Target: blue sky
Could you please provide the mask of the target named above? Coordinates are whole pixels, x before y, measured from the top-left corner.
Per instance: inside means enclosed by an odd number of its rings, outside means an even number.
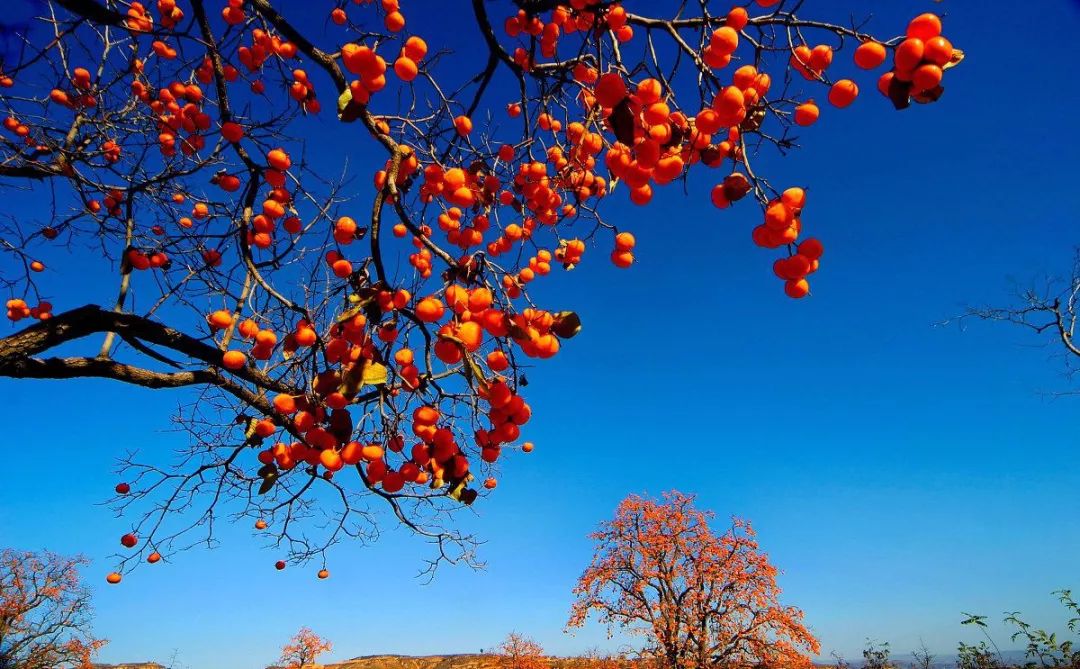
[[[872,11],[875,31],[893,35],[919,11],[944,11],[946,34],[968,57],[948,78],[941,102],[896,113],[863,76],[863,96],[847,111],[824,109],[820,123],[801,137],[803,149],[783,160],[766,153],[755,166],[778,183],[808,186],[804,224],[827,245],[812,299],[789,301],[768,269],[773,256],[748,241],[760,213],[749,204],[718,213],[706,195],[717,173],[691,178],[689,198],[676,186],[658,190],[653,207],[635,208],[622,192],[605,204],[608,216],[638,236],[637,266],[616,271],[595,250],[592,261],[540,285],[538,298],[578,309],[586,327],[556,358],[529,372],[534,452],[509,459],[495,495],[459,521],[485,538],[486,570],[443,569],[431,585],[413,578],[428,548],[402,531],[389,531],[375,547],[341,545],[331,556],[332,579],[316,582],[312,569],[271,570],[276,554],[260,548],[246,528],[226,529],[219,549],[190,551],[163,565],[138,570],[117,588],[102,580],[125,523],[98,504],[112,492],[114,458],[126,445],[164,454],[183,443],[167,421],[183,394],[145,391],[102,381],[0,383],[8,410],[9,465],[0,487],[0,545],[86,554],[95,561],[86,575],[95,590],[98,632],[111,640],[102,661],[164,660],[177,648],[181,662],[200,669],[264,666],[299,625],[308,625],[335,642],[335,660],[363,654],[470,652],[492,647],[511,629],[527,632],[556,655],[612,645],[598,627],[564,635],[572,585],[592,555],[587,535],[627,493],[677,489],[698,494],[701,507],[751,518],[782,577],[786,601],[803,608],[824,649],[856,658],[866,636],[890,641],[897,653],[914,649],[922,638],[933,651],[948,653],[972,632],[959,626],[962,612],[1024,611],[1037,624],[1061,621],[1051,590],[1078,587],[1080,460],[1076,434],[1077,400],[1044,395],[1068,386],[1053,350],[1022,331],[995,325],[935,326],[972,305],[1008,303],[1013,287],[1068,268],[1077,239],[1071,206],[1080,155],[1073,127],[1080,96],[1073,81],[1080,13],[1076,2],[1040,2],[1039,21],[1003,21],[1016,2],[808,1],[806,13],[833,18]],[[411,27],[434,43],[435,25],[455,18],[421,15],[427,0],[404,3]],[[329,116],[309,123],[317,141],[330,141],[336,125]],[[449,45],[466,52],[478,46],[462,24]],[[105,301],[113,289],[89,277],[80,289]],[[23,198],[13,215],[38,216]]]

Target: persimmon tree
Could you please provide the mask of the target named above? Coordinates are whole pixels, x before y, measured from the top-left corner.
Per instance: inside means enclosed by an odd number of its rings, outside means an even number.
[[[347,536],[372,541],[387,516],[436,544],[431,569],[445,560],[475,562],[474,539],[455,527],[451,512],[496,487],[497,462],[508,452],[533,450],[523,431],[531,417],[524,371],[534,360],[552,358],[581,327],[570,293],[547,305],[532,302],[530,287],[600,254],[620,269],[634,265],[636,220],[604,215],[611,198],[647,206],[656,188],[683,188],[691,174],[711,174],[712,192],[688,194],[724,209],[745,198],[747,245],[765,248],[788,296],[804,297],[823,252],[823,243],[802,233],[806,184],[775,185],[753,165],[759,151],[788,152],[819,115],[840,120],[861,90],[857,81],[833,75],[837,56],[877,73],[877,89],[898,108],[939,99],[945,71],[961,60],[934,14],[919,15],[898,36],[874,37],[863,24],[808,15],[817,3],[773,0],[720,9],[716,3],[527,0],[455,3],[453,13],[475,33],[477,48],[454,54],[441,47],[445,34],[415,35],[398,0],[273,4],[268,0],[50,0],[0,67],[0,184],[39,215],[0,218],[0,277],[14,331],[0,339],[0,375],[22,379],[106,378],[151,389],[187,389],[177,419],[191,443],[174,458],[127,458],[114,506],[132,520],[112,583],[139,563],[212,541],[222,517],[253,523],[281,555],[278,565],[326,557],[326,549]],[[334,147],[314,145],[314,116],[334,125]]]
[[[641,636],[645,641],[642,655],[669,669],[745,666],[811,667],[810,655],[820,652],[819,642],[804,625],[802,610],[781,604],[776,570],[760,547],[749,522],[734,518],[728,531],[718,535],[710,528],[711,514],[694,508],[694,498],[674,491],[657,500],[631,495],[620,503],[612,520],[604,522],[591,537],[596,543],[596,554],[576,585],[569,627],[581,627],[592,614],[610,630]]]
[[[542,647],[535,641],[527,636],[512,631],[496,649],[495,654],[497,669],[549,669],[549,663],[546,658]]]
[[[107,641],[93,637],[91,626],[92,610],[89,590],[80,582],[79,569],[88,563],[82,557],[66,557],[47,552],[36,553],[4,549],[0,551],[0,668],[9,669],[92,669],[92,657]]]
[[[302,627],[290,641],[282,647],[281,653],[278,663],[285,669],[301,669],[314,665],[319,655],[332,650],[332,644],[318,635],[307,627]]]

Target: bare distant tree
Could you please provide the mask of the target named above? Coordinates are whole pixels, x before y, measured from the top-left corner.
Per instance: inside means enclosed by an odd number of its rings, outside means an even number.
[[[924,641],[920,639],[920,647],[912,652],[913,660],[911,664],[912,669],[932,669],[935,657],[928,649]]]
[[[1080,250],[1078,248],[1068,277],[1047,278],[1040,286],[1019,289],[1016,294],[1014,304],[1006,307],[986,307],[970,309],[959,321],[972,317],[984,320],[1005,322],[1026,328],[1061,355],[1064,361],[1068,378],[1073,381],[1080,368],[1080,347],[1075,339],[1077,321],[1080,309]],[[1080,394],[1080,388],[1075,388],[1057,394]]]

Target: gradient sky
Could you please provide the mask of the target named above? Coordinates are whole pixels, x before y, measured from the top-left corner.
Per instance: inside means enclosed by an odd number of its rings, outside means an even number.
[[[896,113],[863,75],[864,95],[846,112],[828,109],[789,159],[763,155],[756,167],[779,183],[809,186],[803,221],[827,247],[812,299],[789,301],[769,269],[773,254],[751,246],[748,235],[761,213],[750,204],[720,213],[709,205],[707,190],[716,173],[691,178],[689,198],[676,186],[658,190],[653,207],[634,208],[623,191],[606,204],[608,217],[637,234],[639,263],[628,272],[595,260],[543,284],[538,302],[579,310],[586,327],[556,358],[529,372],[534,453],[509,458],[495,494],[459,521],[484,537],[485,571],[445,567],[431,585],[414,578],[429,548],[403,531],[388,531],[374,548],[342,545],[331,554],[332,579],[317,582],[312,569],[272,570],[277,554],[259,547],[246,527],[223,530],[221,548],[186,552],[168,563],[136,571],[118,588],[103,583],[118,536],[128,525],[98,504],[112,494],[114,459],[126,447],[164,453],[184,443],[167,421],[183,394],[140,390],[105,381],[49,382],[0,380],[8,464],[0,480],[0,546],[87,554],[100,634],[112,640],[101,661],[167,660],[174,648],[181,663],[197,669],[262,668],[301,624],[334,641],[332,660],[383,652],[415,654],[477,651],[494,646],[510,630],[526,631],[555,655],[614,645],[598,627],[563,634],[574,582],[592,555],[587,535],[627,493],[677,489],[698,494],[702,508],[752,518],[764,547],[781,570],[786,601],[803,608],[824,649],[856,658],[866,636],[888,641],[902,654],[924,641],[934,652],[950,653],[973,632],[960,626],[961,612],[1025,611],[1035,623],[1061,626],[1052,590],[1080,586],[1080,477],[1076,398],[1050,399],[1044,394],[1069,387],[1054,349],[1026,332],[999,325],[935,326],[970,305],[1007,303],[1014,287],[1068,269],[1076,239],[1077,117],[1078,4],[1063,0],[1039,1],[1037,17],[1018,13],[1016,1],[810,0],[804,14],[844,20],[849,12],[872,14],[875,31],[894,35],[917,12],[946,12],[945,33],[968,54],[939,103]],[[434,43],[438,25],[454,27],[449,44],[459,51],[479,48],[467,24],[441,10],[423,17],[433,0],[403,2],[411,27]],[[330,114],[308,123],[318,145],[338,129]],[[489,98],[497,108],[510,95],[496,87]],[[41,213],[20,204],[12,214],[33,218]]]

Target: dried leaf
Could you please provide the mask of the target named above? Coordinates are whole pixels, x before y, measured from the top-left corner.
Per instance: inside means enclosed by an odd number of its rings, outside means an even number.
[[[258,470],[258,474],[263,480],[258,491],[258,495],[263,495],[270,491],[277,480],[279,475],[277,468],[273,463],[265,465]]]
[[[626,98],[614,107],[608,120],[617,139],[626,146],[633,146],[634,142],[635,122],[634,116],[630,106],[629,98]]]
[[[561,339],[568,339],[573,337],[580,332],[582,326],[580,318],[576,312],[570,311],[563,311],[554,315],[554,319],[550,329]]]
[[[901,81],[894,76],[890,82],[888,91],[888,95],[894,106],[897,110],[901,110],[910,106],[910,96],[911,86],[910,82],[905,82]]]
[[[463,478],[455,481],[451,481],[451,485],[448,492],[448,496],[467,505],[472,503],[476,497],[476,492],[468,489],[466,486],[474,479],[473,475],[470,473]]]
[[[964,52],[962,50],[954,48],[953,53],[951,60],[942,67],[943,70],[947,70],[960,64],[963,60],[965,56]]]

